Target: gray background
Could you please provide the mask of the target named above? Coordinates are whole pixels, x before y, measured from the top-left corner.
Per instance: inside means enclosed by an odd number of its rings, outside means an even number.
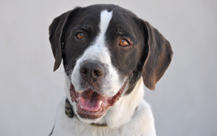
[[[217,37],[217,2],[213,0],[165,0],[161,1],[149,0],[123,0],[113,1],[105,0],[104,3],[115,3],[132,11],[142,18],[148,21],[162,33],[170,42],[173,48],[174,54],[173,60],[169,68],[157,85],[155,91],[146,90],[146,94],[145,98],[152,106],[155,118],[157,132],[158,136],[217,136],[217,98],[216,100],[217,92],[217,71],[216,51]],[[102,3],[100,0],[84,0],[80,1],[64,0],[43,0],[39,1],[27,0],[1,0],[0,5],[0,104],[0,136],[44,136],[48,135],[52,128],[54,121],[57,107],[60,100],[64,94],[63,88],[64,84],[64,72],[62,66],[54,73],[52,72],[54,60],[48,39],[48,27],[53,18],[77,6],[85,6],[96,3]]]

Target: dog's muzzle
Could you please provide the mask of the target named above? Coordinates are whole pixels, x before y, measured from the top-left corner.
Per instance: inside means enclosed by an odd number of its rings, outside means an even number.
[[[127,81],[123,82],[122,86],[120,86],[119,90],[116,90],[117,93],[112,95],[106,95],[107,91],[106,91],[108,88],[111,89],[106,81],[107,71],[106,66],[99,62],[95,63],[97,62],[86,61],[81,64],[79,69],[80,79],[79,84],[80,82],[80,87],[77,91],[72,83],[70,87],[70,94],[72,103],[74,100],[76,103],[76,107],[77,111],[76,112],[81,118],[96,119],[101,117],[105,114],[109,107],[113,106],[115,103],[121,96],[125,88]],[[106,86],[107,88],[104,87]]]

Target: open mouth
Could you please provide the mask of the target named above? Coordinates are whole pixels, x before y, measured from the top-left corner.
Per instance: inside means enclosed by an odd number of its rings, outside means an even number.
[[[119,99],[121,96],[123,92],[126,85],[126,81],[124,84],[118,92],[117,94],[111,97],[106,97],[101,95],[97,93],[91,89],[88,89],[82,92],[83,93],[77,93],[79,92],[75,91],[74,87],[71,83],[70,90],[70,94],[72,102],[74,101],[76,102],[77,110],[78,115],[82,118],[95,119],[99,118],[105,114],[109,107],[113,106]]]

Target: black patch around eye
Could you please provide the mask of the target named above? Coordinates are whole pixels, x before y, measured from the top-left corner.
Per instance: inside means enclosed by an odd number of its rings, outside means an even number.
[[[99,24],[94,22],[88,23],[90,22],[81,21],[83,22],[77,23],[77,24],[72,22],[68,28],[65,35],[65,47],[62,51],[63,55],[62,53],[64,67],[67,75],[70,75],[72,71],[74,68],[77,58],[81,56],[84,52],[93,42],[99,31],[98,25]],[[82,32],[84,34],[84,38],[82,39],[77,39],[76,35],[78,32]],[[96,23],[95,24],[95,25],[92,24]]]

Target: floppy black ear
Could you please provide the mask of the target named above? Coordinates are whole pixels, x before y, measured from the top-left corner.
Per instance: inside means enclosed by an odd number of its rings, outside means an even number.
[[[64,36],[65,30],[67,26],[69,21],[73,16],[79,8],[74,8],[76,9],[67,12],[55,18],[49,27],[49,33],[50,37],[49,38],[51,45],[52,50],[55,60],[54,67],[53,71],[57,70],[59,67],[61,63],[62,57],[62,47],[64,43]]]
[[[171,61],[173,53],[172,49],[170,45],[170,44],[158,30],[153,27],[147,22],[143,21],[144,28],[145,34],[145,53],[147,53],[147,57],[144,64],[142,74],[144,83],[146,87],[152,90],[155,90],[155,85],[160,79],[163,75],[168,67]]]

